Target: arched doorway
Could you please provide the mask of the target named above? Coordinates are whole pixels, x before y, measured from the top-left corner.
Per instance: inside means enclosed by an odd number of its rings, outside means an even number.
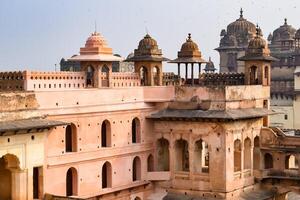
[[[77,195],[77,183],[78,183],[77,181],[78,177],[77,170],[74,168],[72,167],[68,169],[66,176],[66,196],[73,196]]]
[[[176,154],[175,159],[175,167],[176,171],[189,171],[189,159],[188,142],[186,140],[180,139],[175,142],[175,150]]]
[[[273,167],[273,158],[271,154],[267,153],[264,155],[264,168],[267,169],[272,169]]]
[[[101,128],[101,147],[111,147],[111,126],[109,121],[108,120],[104,120],[102,123]]]
[[[250,138],[247,137],[244,141],[244,169],[251,169],[251,159],[252,161],[251,154],[251,142]]]
[[[147,171],[150,172],[154,171],[154,159],[152,155],[153,154],[150,154],[147,159]]]
[[[112,167],[110,163],[109,162],[105,162],[102,168],[102,188],[108,188],[112,187]]]
[[[86,77],[86,86],[89,87],[94,87],[94,68],[92,66],[88,66],[87,68]]]
[[[237,138],[234,142],[234,172],[241,171],[241,141],[238,139]]]
[[[140,74],[141,86],[147,86],[148,84],[148,72],[146,67],[142,66],[140,69]]]
[[[132,143],[140,143],[140,120],[138,118],[134,118],[132,121]]]
[[[291,155],[287,155],[285,159],[285,168],[288,169],[298,169],[298,161],[296,157],[297,156]]]
[[[12,199],[13,197],[12,190],[13,190],[12,186],[13,182],[12,177],[12,171],[20,170],[20,166],[19,160],[15,155],[11,154],[7,154],[0,158],[0,199],[7,200]],[[25,184],[23,183],[19,183],[20,185]]]
[[[108,66],[106,65],[104,65],[101,69],[101,79],[102,87],[109,87],[109,71],[110,71]]]
[[[260,168],[260,145],[259,136],[257,136],[254,138],[254,142],[253,157],[253,167],[255,170],[259,170]]]
[[[168,140],[164,138],[161,138],[157,140],[157,170],[160,171],[169,171],[169,144]]]
[[[132,180],[134,181],[141,180],[141,161],[139,157],[137,156],[136,156],[133,161],[132,170]]]
[[[68,152],[76,152],[77,150],[77,137],[76,126],[73,124],[69,125],[67,125],[65,133],[65,151]]]
[[[208,144],[204,141],[200,139],[201,140],[199,140],[195,142],[194,159],[194,171],[197,173],[208,173],[209,171],[209,159]]]

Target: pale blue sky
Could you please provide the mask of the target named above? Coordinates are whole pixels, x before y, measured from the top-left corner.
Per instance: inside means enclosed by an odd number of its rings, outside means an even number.
[[[159,47],[163,49],[164,57],[175,58],[180,47],[186,37],[188,32],[192,32],[192,37],[198,44],[205,58],[212,57],[214,62],[218,66],[219,55],[214,49],[219,45],[219,36],[221,29],[226,28],[227,24],[238,18],[240,8],[244,8],[244,17],[261,26],[265,37],[276,28],[283,24],[283,19],[287,16],[288,22],[296,28],[300,28],[300,0],[294,0],[189,0],[71,0],[0,0],[0,71],[28,69],[39,70],[54,70],[55,63],[59,63],[62,56],[66,58],[78,53],[80,47],[84,45],[86,39],[94,29],[94,22],[97,21],[98,31],[102,33],[115,52],[125,57],[137,47],[139,41],[145,34],[146,25],[150,34],[158,41]],[[173,67],[169,65],[163,71],[170,71]]]

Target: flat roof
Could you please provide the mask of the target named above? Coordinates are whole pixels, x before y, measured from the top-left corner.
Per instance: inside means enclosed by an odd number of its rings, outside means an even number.
[[[275,114],[275,112],[274,111],[263,108],[249,108],[245,109],[241,109],[221,110],[196,110],[166,109],[153,114],[148,117],[148,118],[155,119],[206,119],[225,119],[234,120],[245,119],[262,117],[268,115]]]
[[[30,119],[25,119],[9,121],[4,121],[0,122],[0,136],[4,135],[5,132],[10,132],[24,130],[36,129],[47,128],[51,128],[57,126],[67,125],[70,123],[64,122],[51,120],[36,118],[32,118]]]

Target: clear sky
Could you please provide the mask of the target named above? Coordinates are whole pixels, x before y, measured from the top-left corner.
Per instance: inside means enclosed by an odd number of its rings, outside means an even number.
[[[53,70],[63,56],[67,58],[79,52],[79,48],[84,45],[86,39],[94,29],[95,20],[97,21],[98,31],[102,33],[115,52],[125,57],[137,47],[139,41],[145,34],[145,26],[158,43],[166,58],[175,58],[180,47],[189,32],[191,32],[193,40],[197,42],[205,59],[211,56],[217,66],[219,62],[219,54],[213,49],[218,46],[220,38],[220,31],[239,17],[239,11],[242,6],[244,10],[244,17],[251,21],[260,25],[265,37],[276,28],[283,24],[284,18],[288,18],[288,23],[298,29],[300,25],[300,0],[294,0],[178,0],[48,0],[0,0],[0,71],[28,69],[46,71]],[[176,66],[168,65],[164,71],[171,71]]]

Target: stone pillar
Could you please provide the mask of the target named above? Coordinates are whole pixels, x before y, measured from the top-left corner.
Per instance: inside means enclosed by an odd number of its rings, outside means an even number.
[[[175,145],[173,141],[172,142],[172,138],[169,142],[170,142],[169,145],[169,169],[172,181],[173,180],[174,180],[175,162]]]
[[[12,200],[23,200],[27,199],[27,170],[12,170]]]
[[[148,74],[148,83],[145,84],[148,86],[153,86],[154,84],[154,79],[152,66],[150,66],[147,68]]]
[[[178,67],[178,75],[180,78],[180,63],[177,63]]]
[[[250,160],[251,166],[250,164],[251,168],[250,166],[251,173],[251,176],[253,176],[253,158],[254,146],[252,141],[251,143],[250,151],[251,155],[250,154],[251,162]]]
[[[200,76],[201,72],[201,63],[198,63],[199,67],[199,75],[197,76]]]
[[[158,73],[159,85],[160,86],[164,85],[163,84],[163,75],[162,68],[160,65],[159,70],[160,71],[156,73]]]
[[[241,143],[241,157],[240,155],[241,161],[240,160],[241,163],[241,171],[240,169],[241,174],[241,178],[245,177],[244,176],[244,141],[241,141],[242,145]]]
[[[188,76],[188,63],[186,63],[185,66],[185,78],[187,82]]]
[[[189,174],[190,180],[193,180],[193,174],[195,173],[194,170],[194,157],[195,145],[193,143],[189,143]]]
[[[194,63],[191,63],[191,79],[192,83],[191,83],[193,87],[194,83]]]

